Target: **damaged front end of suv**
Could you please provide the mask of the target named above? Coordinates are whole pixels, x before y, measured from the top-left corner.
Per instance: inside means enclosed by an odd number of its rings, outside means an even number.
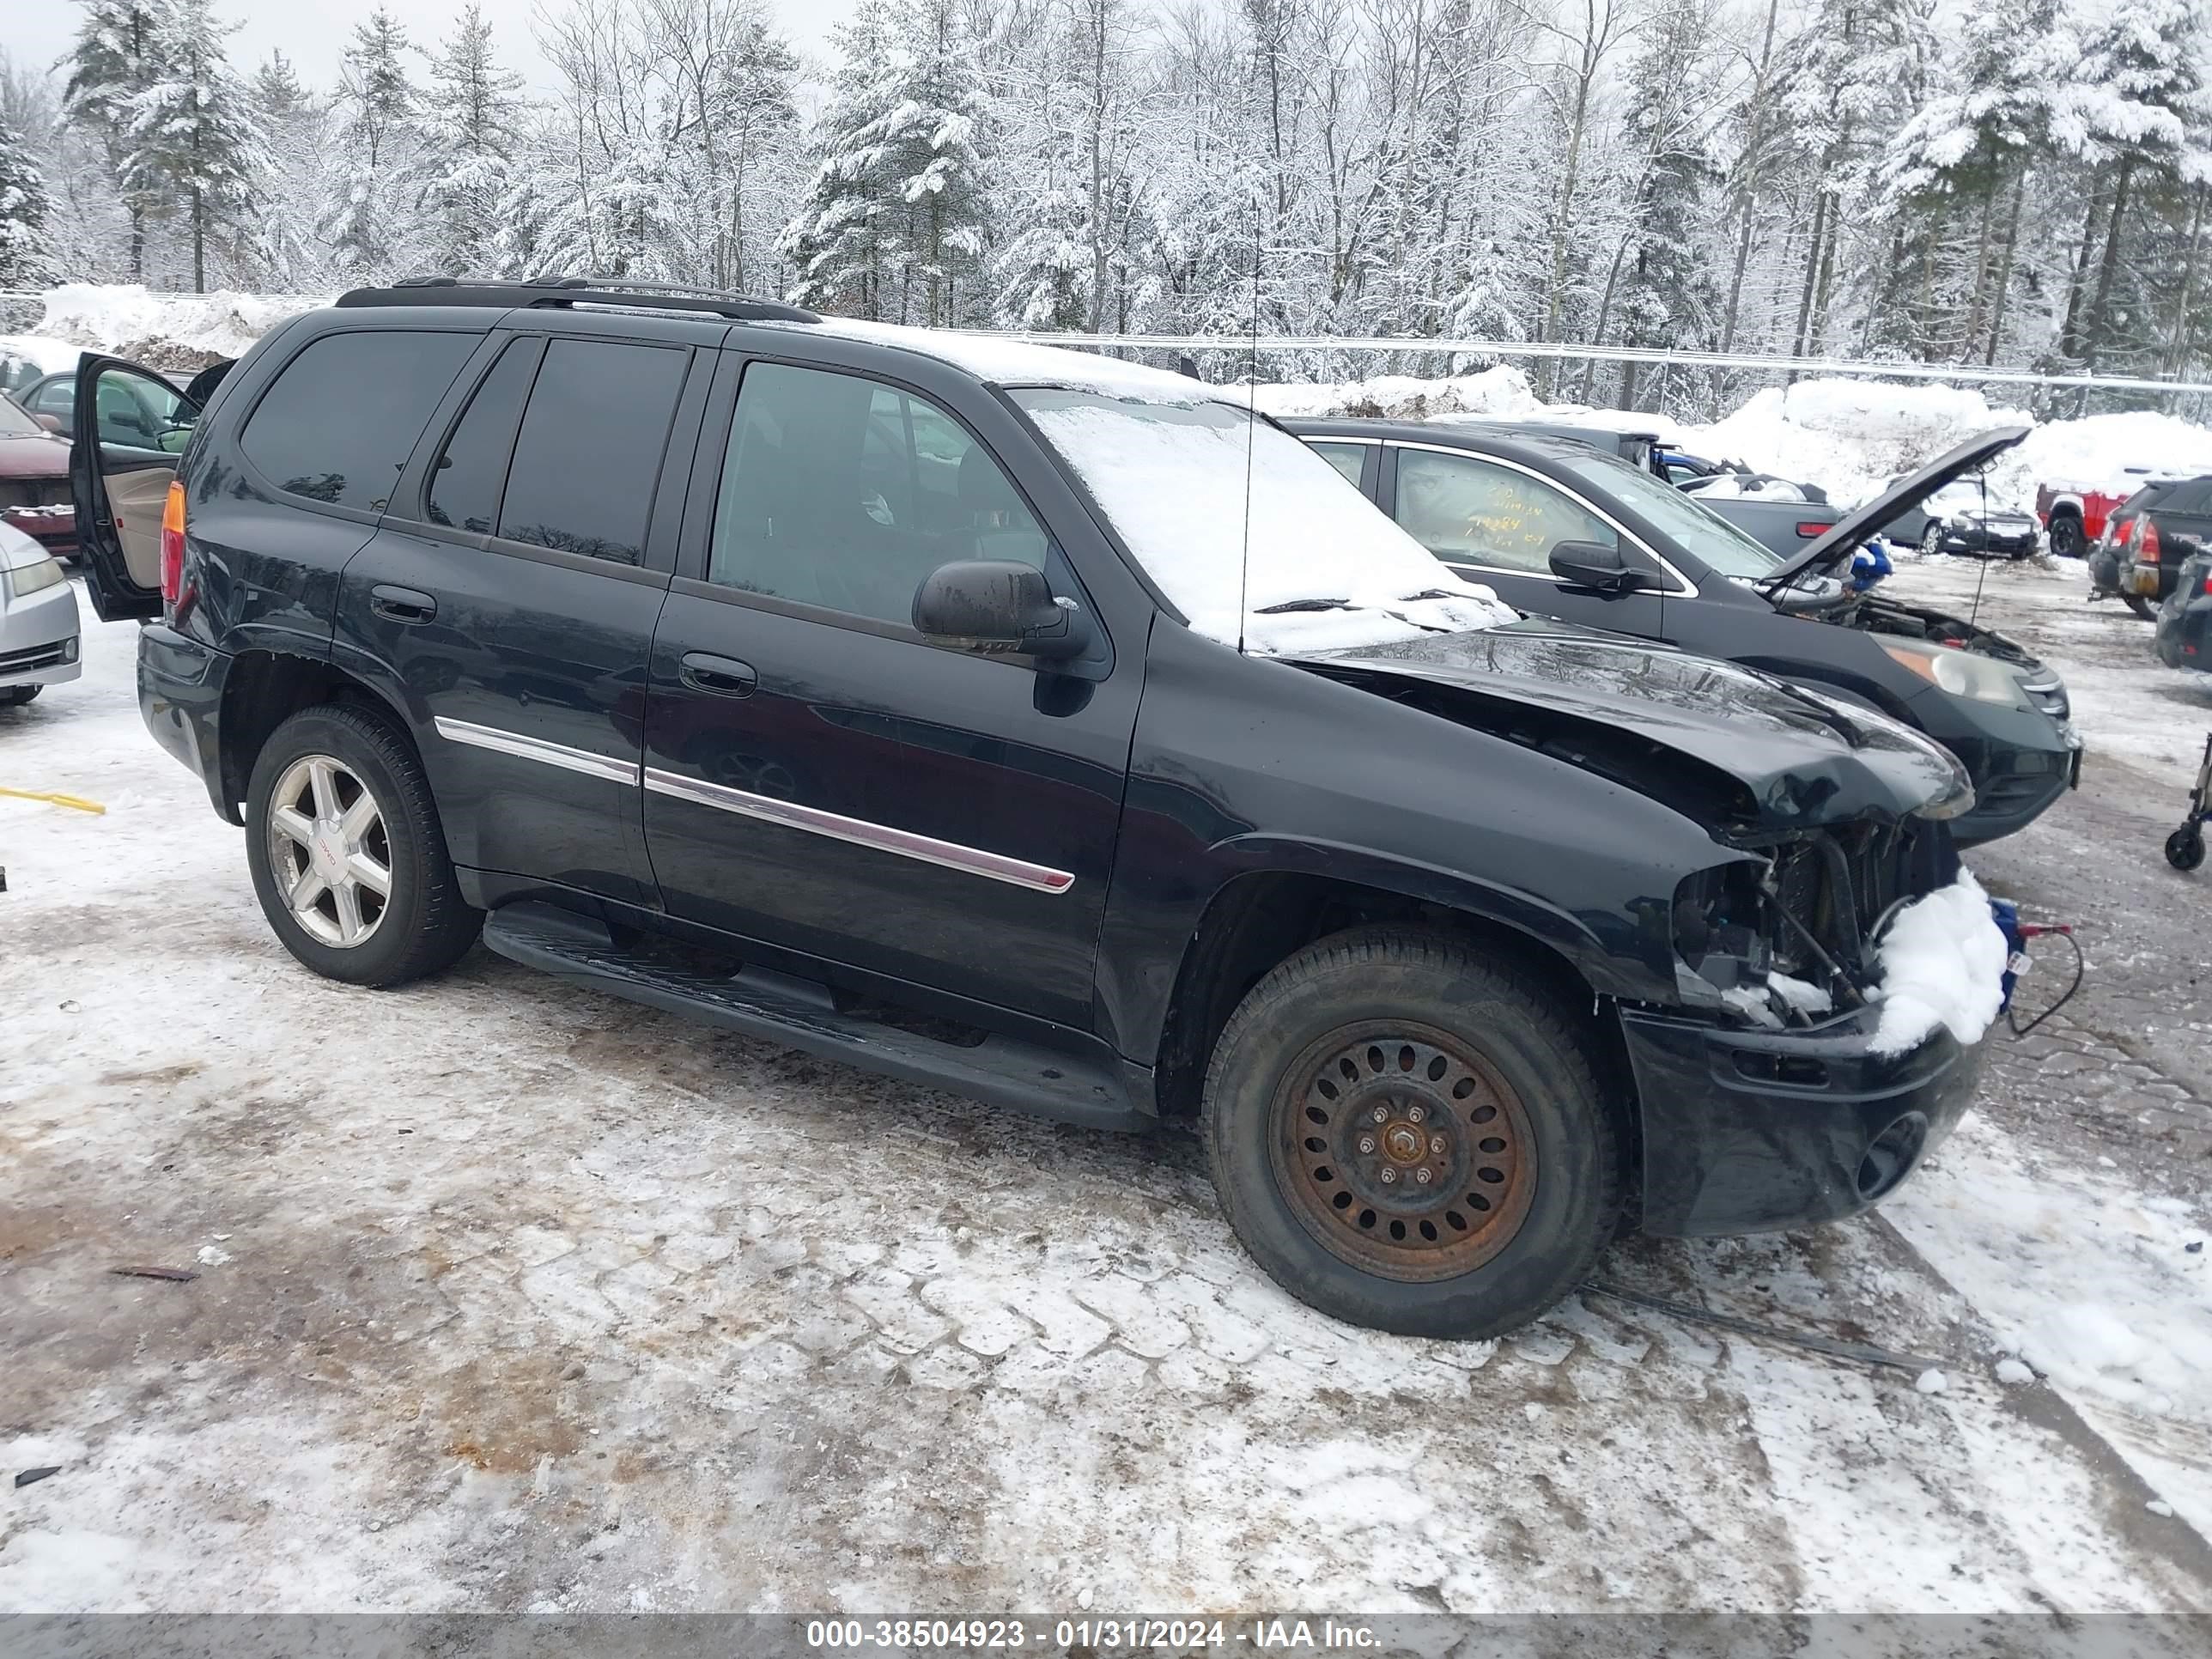
[[[1730,1235],[1840,1218],[1867,1208],[1894,1188],[1966,1110],[1978,1079],[1978,1045],[1960,1042],[1940,1019],[1885,1024],[1883,939],[1898,915],[1960,879],[1949,825],[1975,801],[1967,773],[1947,751],[1890,717],[1756,673],[1645,644],[1531,621],[1475,635],[1364,649],[1305,665],[1611,779],[1695,821],[1711,839],[1712,861],[1676,874],[1670,902],[1654,900],[1642,933],[1649,960],[1670,963],[1674,996],[1615,1002],[1640,1118],[1643,1230],[1665,1235]]]

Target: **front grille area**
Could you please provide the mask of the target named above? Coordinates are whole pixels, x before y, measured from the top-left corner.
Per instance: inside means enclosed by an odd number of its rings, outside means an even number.
[[[1833,960],[1849,969],[1858,966],[1885,915],[1899,902],[1930,891],[1946,878],[1937,868],[1939,837],[1923,827],[1863,824],[1794,836],[1759,849],[1771,855],[1774,902],[1796,927],[1784,925],[1772,935],[1778,958],[1786,971],[1819,969],[1819,957],[1806,943],[1807,933]]]
[[[0,478],[0,513],[26,508],[70,506],[72,500],[68,478],[62,477],[52,478]]]

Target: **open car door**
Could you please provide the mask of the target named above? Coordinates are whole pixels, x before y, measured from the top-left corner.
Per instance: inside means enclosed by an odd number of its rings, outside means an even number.
[[[76,369],[70,471],[81,565],[94,611],[105,621],[150,618],[161,613],[159,535],[167,491],[200,408],[154,371],[114,358],[87,353]]]

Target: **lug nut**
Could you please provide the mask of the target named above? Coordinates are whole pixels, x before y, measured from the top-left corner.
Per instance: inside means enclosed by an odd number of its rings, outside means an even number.
[[[1371,1116],[1373,1122],[1379,1124],[1387,1122],[1389,1118],[1388,1108],[1380,1104],[1372,1109]]]
[[[1449,1148],[1445,1139],[1442,1135],[1431,1136],[1430,1143],[1430,1151],[1431,1155],[1439,1158],[1444,1157]]]
[[[1362,1134],[1358,1142],[1358,1150],[1364,1155],[1371,1155],[1376,1151],[1376,1143],[1373,1136]]]
[[[1407,1115],[1410,1121],[1419,1123],[1424,1121],[1425,1115],[1425,1109],[1418,1104],[1409,1107]]]
[[[1424,1165],[1417,1168],[1414,1172],[1414,1179],[1417,1184],[1429,1185],[1432,1179],[1432,1173],[1427,1166]]]
[[[1384,1184],[1394,1184],[1398,1178],[1396,1169],[1386,1164],[1379,1172],[1379,1178]]]

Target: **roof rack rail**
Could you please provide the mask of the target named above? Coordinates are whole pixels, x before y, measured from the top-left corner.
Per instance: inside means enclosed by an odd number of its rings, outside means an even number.
[[[341,295],[335,304],[346,308],[393,305],[566,308],[579,304],[696,312],[741,321],[819,322],[819,314],[802,307],[704,288],[550,274],[518,281],[467,278],[438,275],[403,277],[385,287],[356,289]]]

